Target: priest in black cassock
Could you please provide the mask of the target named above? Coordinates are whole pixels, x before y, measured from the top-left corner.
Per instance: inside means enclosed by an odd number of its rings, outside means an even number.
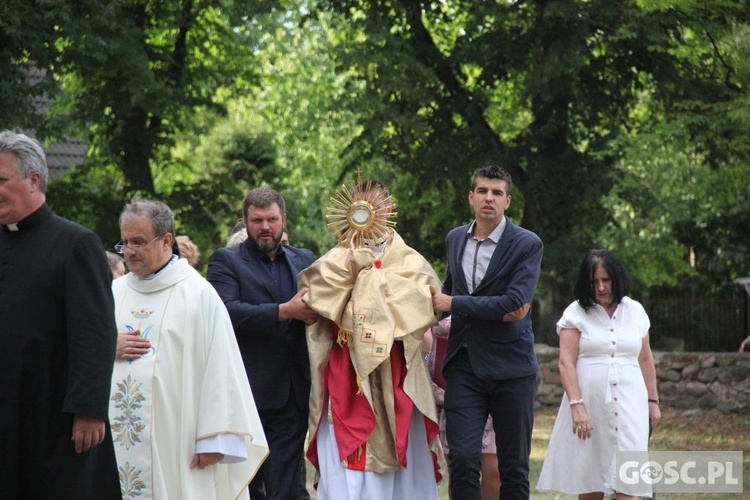
[[[22,134],[0,132],[0,343],[0,499],[110,499],[121,498],[115,458],[108,420],[109,394],[117,337],[111,289],[111,277],[101,240],[88,229],[53,214],[46,204],[48,173],[44,152],[36,141]]]

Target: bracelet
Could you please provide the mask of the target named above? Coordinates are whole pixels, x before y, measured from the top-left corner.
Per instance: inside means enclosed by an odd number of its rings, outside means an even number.
[[[658,405],[659,404],[659,400],[658,398],[656,399],[648,399],[648,403],[653,403]]]
[[[569,402],[570,406],[578,405],[579,404],[583,404],[584,402],[584,400],[582,399],[575,399],[577,400],[572,400]]]

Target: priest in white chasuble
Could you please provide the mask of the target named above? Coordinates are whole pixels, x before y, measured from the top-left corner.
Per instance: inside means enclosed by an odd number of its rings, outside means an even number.
[[[438,424],[430,377],[423,359],[421,344],[425,330],[436,323],[431,294],[441,289],[441,282],[427,261],[416,251],[408,246],[390,225],[394,206],[385,186],[376,181],[358,181],[331,200],[337,205],[329,211],[329,225],[340,238],[338,245],[298,275],[299,287],[309,289],[303,299],[319,316],[319,320],[307,327],[312,382],[308,458],[319,471],[317,499],[356,500],[361,498],[437,500],[437,484],[445,472],[443,454],[438,437]]]
[[[215,289],[183,259],[173,253],[175,233],[174,216],[169,207],[158,201],[134,199],[124,209],[120,217],[121,243],[115,247],[125,258],[130,273],[114,281],[115,313],[118,330],[117,358],[112,381],[110,415],[123,499],[138,498],[198,500],[247,498],[247,486],[268,454],[268,448],[228,314]]]

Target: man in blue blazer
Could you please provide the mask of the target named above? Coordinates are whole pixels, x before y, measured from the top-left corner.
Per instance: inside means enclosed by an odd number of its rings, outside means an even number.
[[[502,168],[491,164],[474,171],[469,201],[476,217],[472,224],[452,229],[446,237],[448,270],[442,293],[433,294],[434,310],[452,314],[452,324],[442,371],[447,384],[445,394],[446,434],[449,446],[450,486],[452,497],[470,500],[480,499],[481,440],[488,414],[492,415],[496,439],[499,471],[502,483],[500,499],[529,498],[529,461],[537,367],[530,310],[541,268],[543,244],[537,235],[512,223],[504,214],[510,203],[511,176]]]
[[[243,202],[243,215],[248,236],[246,241],[236,246],[216,250],[209,260],[207,278],[216,289],[226,306],[232,322],[270,450],[269,456],[250,485],[251,499],[299,499],[298,480],[307,428],[310,387],[310,373],[305,334],[305,322],[314,322],[318,316],[301,299],[303,292],[296,294],[296,275],[316,260],[311,251],[280,244],[286,222],[285,203],[281,194],[267,188],[257,188],[248,193]]]

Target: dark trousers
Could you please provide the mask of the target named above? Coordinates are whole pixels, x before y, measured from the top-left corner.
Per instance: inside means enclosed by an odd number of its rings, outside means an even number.
[[[451,498],[465,500],[481,500],[480,482],[482,437],[488,414],[492,414],[496,440],[499,472],[502,484],[500,499],[528,499],[530,494],[529,481],[529,460],[533,422],[533,410],[536,381],[536,374],[513,379],[503,380],[479,379],[471,368],[468,352],[463,347],[443,372],[447,383],[445,394],[446,436],[449,448],[450,488]]]
[[[300,500],[310,500],[310,495],[307,489],[307,472],[306,465],[304,457],[301,461],[300,471],[299,476],[299,490]]]
[[[299,479],[302,465],[304,444],[307,430],[308,408],[299,408],[291,392],[284,408],[272,410],[259,410],[259,414],[269,447],[269,455],[250,484],[249,491],[251,500],[298,500],[300,496]]]

